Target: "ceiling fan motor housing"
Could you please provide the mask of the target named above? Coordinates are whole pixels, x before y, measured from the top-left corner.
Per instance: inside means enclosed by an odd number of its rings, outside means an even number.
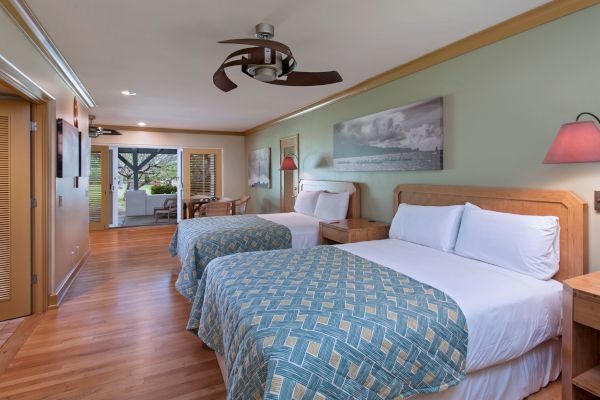
[[[256,33],[256,37],[260,39],[272,39],[274,36],[274,26],[270,24],[266,23],[260,23],[256,25],[255,29]]]

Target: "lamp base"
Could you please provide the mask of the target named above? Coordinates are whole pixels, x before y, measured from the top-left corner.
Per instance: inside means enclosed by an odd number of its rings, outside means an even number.
[[[600,212],[600,191],[595,191],[594,194],[594,208],[596,212]]]

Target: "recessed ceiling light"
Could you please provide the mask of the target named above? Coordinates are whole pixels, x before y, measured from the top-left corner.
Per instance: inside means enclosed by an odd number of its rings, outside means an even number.
[[[138,122],[137,125],[141,127],[145,127],[147,124],[144,122]]]
[[[123,90],[121,93],[126,96],[134,96],[138,93],[128,90]]]

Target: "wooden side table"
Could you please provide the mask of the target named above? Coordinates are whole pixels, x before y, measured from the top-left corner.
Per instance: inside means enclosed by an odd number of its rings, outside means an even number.
[[[364,219],[347,219],[336,222],[320,222],[319,237],[320,244],[330,244],[351,243],[363,241],[384,239],[388,238],[390,225],[386,223],[371,221]]]
[[[562,383],[563,387],[563,399],[568,400],[600,399],[600,271],[565,280],[564,282],[563,301],[563,335],[562,339],[563,357]]]

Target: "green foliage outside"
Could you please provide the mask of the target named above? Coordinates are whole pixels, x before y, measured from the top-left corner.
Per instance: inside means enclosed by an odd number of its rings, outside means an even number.
[[[150,187],[151,194],[175,194],[177,191],[177,187],[173,185],[169,184],[155,184]]]

